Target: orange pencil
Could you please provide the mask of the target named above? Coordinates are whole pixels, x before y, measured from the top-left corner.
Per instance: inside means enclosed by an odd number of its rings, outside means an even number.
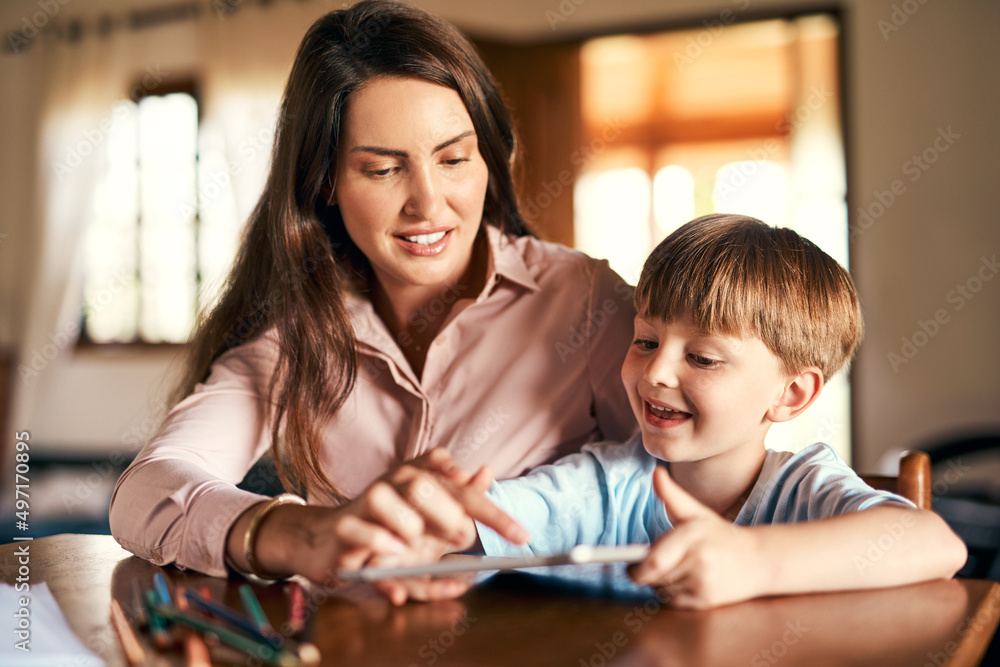
[[[145,653],[133,629],[128,621],[120,604],[116,599],[112,598],[110,608],[110,617],[111,623],[121,645],[127,661],[133,667],[137,667],[145,664]]]

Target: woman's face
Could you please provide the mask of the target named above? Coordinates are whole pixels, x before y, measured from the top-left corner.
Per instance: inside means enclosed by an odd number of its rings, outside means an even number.
[[[373,80],[354,93],[349,102],[342,123],[334,195],[349,235],[368,259],[379,281],[388,292],[413,286],[435,286],[459,282],[470,263],[473,244],[481,223],[489,171],[479,152],[473,123],[457,91],[416,78],[382,77]]]

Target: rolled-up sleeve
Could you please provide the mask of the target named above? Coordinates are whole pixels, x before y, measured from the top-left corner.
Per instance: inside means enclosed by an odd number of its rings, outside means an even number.
[[[320,466],[330,481],[348,497],[356,496],[387,470],[436,446],[448,449],[460,465],[472,471],[489,464],[498,479],[510,478],[600,440],[626,441],[638,428],[620,379],[620,369],[631,340],[633,316],[632,289],[606,264],[575,251],[530,237],[510,238],[487,226],[492,270],[479,295],[451,291],[422,311],[415,325],[425,326],[448,311],[419,375],[414,373],[399,342],[388,329],[365,294],[349,294],[346,299],[358,344],[359,369],[353,389],[336,413],[321,424]],[[171,411],[159,433],[146,446],[118,482],[111,502],[111,531],[121,545],[138,555],[157,563],[173,563],[214,575],[225,575],[225,535],[241,512],[264,497],[235,487],[268,448],[272,429],[267,402],[269,384],[279,352],[274,331],[224,353],[213,365],[208,379]],[[311,504],[334,503],[321,489],[309,488]]]
[[[147,444],[117,482],[111,501],[110,520],[113,537],[128,551],[157,564],[173,564],[215,576],[225,576],[225,538],[232,524],[247,508],[267,497],[235,487],[268,447],[270,437],[266,406],[266,378],[270,377],[275,358],[272,343],[265,336],[226,353],[213,364],[209,378],[170,411],[158,433]]]
[[[633,300],[633,289],[611,269],[606,261],[597,262],[591,295],[590,312],[591,324],[588,328],[588,373],[594,397],[594,409],[601,440],[625,442],[638,432],[638,425],[629,403],[621,378],[621,368],[633,337],[633,322],[635,315]]]

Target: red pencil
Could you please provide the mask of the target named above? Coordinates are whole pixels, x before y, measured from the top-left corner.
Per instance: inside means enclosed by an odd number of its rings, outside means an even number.
[[[291,581],[289,591],[290,597],[289,626],[293,634],[297,634],[302,632],[305,626],[305,605],[304,594],[301,585],[295,581]]]
[[[299,582],[293,581],[289,584],[288,592],[290,597],[289,606],[289,616],[288,625],[293,637],[299,637],[305,628],[306,609],[304,592]],[[321,653],[316,645],[308,642],[301,642],[298,647],[297,653],[305,667],[318,667],[321,663]]]

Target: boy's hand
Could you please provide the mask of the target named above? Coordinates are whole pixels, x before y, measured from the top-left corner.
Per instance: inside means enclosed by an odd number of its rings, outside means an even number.
[[[654,544],[645,560],[630,568],[630,575],[638,584],[651,585],[664,590],[671,596],[671,604],[677,608],[704,609],[749,599],[761,594],[761,583],[766,564],[762,560],[754,532],[748,528],[734,526],[697,500],[672,480],[664,468],[658,466],[654,473],[653,482],[656,493],[664,503],[667,514],[674,529],[664,535]]]

